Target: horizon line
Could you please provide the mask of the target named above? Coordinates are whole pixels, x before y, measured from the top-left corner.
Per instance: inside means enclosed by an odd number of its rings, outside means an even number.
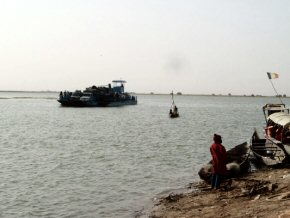
[[[232,93],[224,94],[214,94],[216,93],[208,94],[197,94],[187,93],[183,94],[180,92],[176,92],[175,95],[192,96],[216,96],[241,97],[278,97],[277,95],[270,95],[252,94],[230,94]],[[0,92],[21,92],[26,93],[24,92],[30,93],[28,92],[37,93],[59,93],[60,91],[42,90],[35,91],[29,90],[31,91],[21,90],[0,90]],[[128,92],[131,93],[142,95],[171,95],[171,93],[156,93],[152,92],[144,93]],[[288,96],[285,94],[281,95],[280,93],[279,97],[281,97],[287,98]]]

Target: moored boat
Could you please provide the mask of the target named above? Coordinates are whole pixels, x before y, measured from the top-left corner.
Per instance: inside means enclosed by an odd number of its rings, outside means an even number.
[[[280,142],[276,140],[272,139],[265,138],[261,138],[257,132],[257,130],[255,130],[251,138],[250,148],[252,152],[253,155],[259,164],[260,164],[273,167],[280,166],[287,162],[288,159],[286,154]]]
[[[260,138],[256,130],[254,132],[251,139],[250,147],[254,156],[262,163],[268,166],[280,166],[286,163],[289,163],[290,151],[290,117],[289,110],[282,101],[277,92],[272,82],[272,79],[280,78],[277,73],[273,73],[267,72],[268,77],[276,93],[279,98],[281,103],[277,104],[267,104],[262,107],[266,123],[266,127],[264,127],[264,134],[265,138]]]
[[[249,166],[250,166],[248,156],[249,158],[249,146],[247,142],[238,145],[227,151],[227,163],[228,177],[237,177],[247,172],[248,172]],[[207,182],[210,182],[212,175],[212,159],[210,162],[206,164],[200,169],[198,173],[201,179]]]
[[[272,142],[281,148],[285,152],[287,156],[290,156],[290,118],[289,109],[285,108],[285,104],[281,104],[282,108],[278,110],[268,110],[268,112],[264,112],[265,117],[266,121],[265,136],[266,139]],[[268,107],[263,106],[263,110]]]

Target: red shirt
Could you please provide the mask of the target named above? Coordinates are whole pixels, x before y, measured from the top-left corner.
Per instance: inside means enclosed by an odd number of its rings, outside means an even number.
[[[227,156],[226,151],[223,145],[215,143],[211,145],[210,149],[211,155],[212,153],[213,163],[213,173],[218,174],[224,175],[227,172],[226,165]]]

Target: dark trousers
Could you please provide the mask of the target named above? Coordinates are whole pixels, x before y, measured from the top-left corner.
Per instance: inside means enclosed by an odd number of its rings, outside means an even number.
[[[221,181],[223,177],[222,175],[218,174],[213,174],[212,177],[211,184],[212,188],[213,188],[217,189],[220,188]]]

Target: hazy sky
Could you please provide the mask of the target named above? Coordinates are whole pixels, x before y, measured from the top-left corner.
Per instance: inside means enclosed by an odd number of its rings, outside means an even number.
[[[115,79],[127,80],[126,91],[142,92],[169,93],[171,90],[194,94],[250,94],[275,95],[265,72],[278,72],[281,78],[272,81],[279,93],[290,95],[290,0],[285,0],[0,0],[0,90],[70,90],[81,89],[93,85],[105,85]]]

